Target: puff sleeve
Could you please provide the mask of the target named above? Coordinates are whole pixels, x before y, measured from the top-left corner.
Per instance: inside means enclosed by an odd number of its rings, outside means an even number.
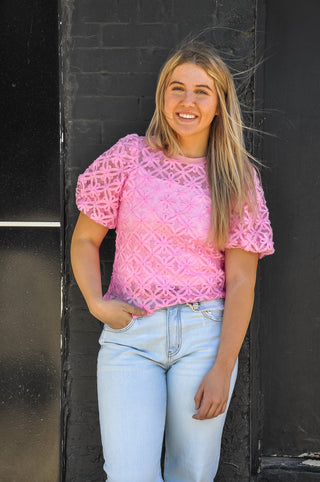
[[[113,146],[99,157],[88,167],[84,173],[79,176],[76,191],[76,203],[79,210],[94,221],[102,225],[111,229],[115,228],[117,225],[118,212],[121,199],[121,194],[129,172],[133,169],[135,161],[138,155],[138,146],[139,138],[137,134],[133,134],[121,139]]]
[[[259,253],[259,258],[274,253],[272,229],[270,224],[268,208],[267,208],[263,190],[260,184],[256,171],[254,171],[254,179],[256,194],[257,204],[255,212],[252,212],[247,204],[244,205],[242,216],[238,214],[232,214],[228,242],[224,249],[236,248],[240,248],[247,251]]]

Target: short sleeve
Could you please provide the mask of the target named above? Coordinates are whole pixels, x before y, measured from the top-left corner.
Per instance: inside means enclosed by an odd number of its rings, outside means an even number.
[[[116,228],[119,207],[121,199],[121,194],[128,175],[133,168],[139,152],[138,147],[139,135],[133,134],[121,139],[113,146],[109,150],[105,152],[90,165],[83,174],[79,175],[76,191],[76,201],[78,209],[94,221],[102,225],[111,229]]]
[[[247,204],[244,205],[242,217],[238,214],[231,216],[231,222],[228,242],[224,249],[236,248],[240,248],[247,251],[259,253],[259,258],[274,253],[273,236],[269,218],[269,214],[264,195],[263,190],[260,184],[256,171],[254,171],[254,179],[257,203],[256,210],[252,212],[252,211]]]

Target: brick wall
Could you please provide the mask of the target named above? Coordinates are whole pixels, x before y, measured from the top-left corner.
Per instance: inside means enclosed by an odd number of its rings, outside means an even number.
[[[63,400],[62,480],[68,482],[99,482],[104,481],[98,421],[95,372],[100,324],[89,314],[71,273],[68,253],[72,231],[78,214],[74,203],[74,193],[77,176],[100,154],[108,148],[120,137],[133,132],[144,133],[153,112],[155,83],[159,69],[171,49],[184,38],[208,27],[205,37],[210,40],[229,57],[234,54],[237,59],[237,68],[244,69],[254,61],[255,28],[255,0],[64,0],[61,7],[61,40],[62,82],[61,99],[64,135],[63,156],[65,167],[65,215],[66,249],[64,293]],[[226,423],[218,481],[249,481],[249,350],[247,341],[241,353],[240,374]],[[103,285],[107,287],[112,267],[115,233],[111,232],[101,248]],[[252,108],[252,90],[248,88],[243,99]]]

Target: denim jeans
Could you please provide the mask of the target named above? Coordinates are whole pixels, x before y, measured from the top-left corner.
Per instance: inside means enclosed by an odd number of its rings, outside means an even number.
[[[191,415],[196,414],[194,398],[203,377],[213,366],[218,351],[224,306],[224,299],[171,306],[159,310],[150,316],[135,318],[123,329],[115,330],[105,325],[99,341],[101,345],[98,358],[98,391],[100,426],[105,463],[104,468],[110,482],[213,482],[218,467],[222,432],[226,413],[209,420],[194,420]],[[164,475],[162,478],[160,462],[164,435],[165,439],[165,454]],[[229,402],[237,376],[237,363],[231,378]]]

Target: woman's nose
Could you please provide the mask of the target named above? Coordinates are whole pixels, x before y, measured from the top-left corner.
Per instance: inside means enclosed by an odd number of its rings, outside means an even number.
[[[193,93],[189,91],[185,91],[185,94],[183,100],[183,104],[187,106],[190,105],[194,104]]]

